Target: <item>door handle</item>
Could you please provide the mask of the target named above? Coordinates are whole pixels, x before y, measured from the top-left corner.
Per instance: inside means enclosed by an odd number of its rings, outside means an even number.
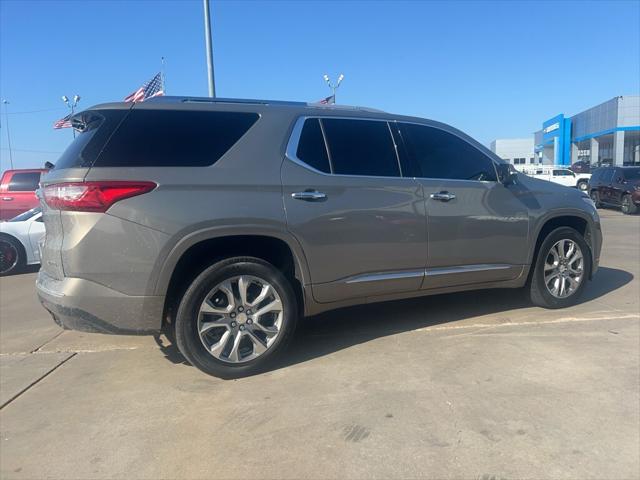
[[[13,197],[2,197],[2,200],[5,201],[12,201],[13,199]]]
[[[456,195],[452,193],[445,191],[440,191],[442,192],[432,193],[429,198],[440,201],[447,202],[456,198]]]
[[[306,191],[293,193],[291,194],[292,198],[305,201],[312,202],[318,202],[327,200],[327,194],[313,190],[308,190]]]

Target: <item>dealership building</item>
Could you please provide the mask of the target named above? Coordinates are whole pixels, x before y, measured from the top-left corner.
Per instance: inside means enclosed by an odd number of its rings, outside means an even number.
[[[534,164],[536,161],[534,154],[534,139],[530,137],[526,138],[498,139],[491,142],[490,149],[501,158],[514,165]]]
[[[619,96],[570,117],[560,114],[543,122],[542,129],[534,133],[534,149],[537,163],[560,165],[568,166],[578,161],[586,161],[594,165],[640,165],[640,96]]]
[[[619,96],[570,117],[560,114],[543,122],[542,129],[534,133],[533,138],[507,139],[498,139],[491,142],[490,149],[513,165],[532,164],[564,165],[568,166],[579,161],[585,161],[593,165],[640,165],[640,96]]]

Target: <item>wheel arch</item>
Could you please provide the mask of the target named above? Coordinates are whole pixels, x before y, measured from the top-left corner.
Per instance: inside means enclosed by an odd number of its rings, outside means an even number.
[[[156,295],[165,296],[165,321],[170,315],[177,300],[189,281],[211,264],[221,259],[236,256],[251,256],[260,258],[273,264],[290,280],[297,297],[301,312],[303,312],[305,303],[304,285],[308,284],[308,269],[302,248],[295,239],[284,232],[248,229],[235,229],[231,232],[214,229],[189,235],[185,237],[174,246],[168,254],[158,274],[155,290]]]
[[[531,276],[536,260],[537,260],[540,248],[546,237],[554,230],[561,227],[569,227],[574,229],[582,235],[590,249],[591,260],[593,263],[593,251],[591,225],[589,217],[585,214],[581,212],[566,212],[548,216],[540,221],[534,236],[535,242],[530,261],[531,266],[529,276]]]

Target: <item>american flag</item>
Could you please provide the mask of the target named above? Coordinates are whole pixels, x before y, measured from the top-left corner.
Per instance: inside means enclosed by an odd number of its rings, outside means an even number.
[[[331,96],[325,98],[317,102],[319,104],[335,104],[335,95],[331,95]]]
[[[142,85],[139,89],[127,96],[124,100],[124,102],[141,102],[146,99],[151,98],[156,96],[160,96],[164,95],[163,86],[163,81],[161,73],[158,73],[149,81]]]
[[[70,120],[72,115],[70,114],[54,122],[53,127],[54,129],[71,128],[72,126],[71,120]]]

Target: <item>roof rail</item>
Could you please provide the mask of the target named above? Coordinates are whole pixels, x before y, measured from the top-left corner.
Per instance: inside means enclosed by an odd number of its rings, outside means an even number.
[[[363,111],[378,113],[385,113],[381,110],[365,107],[344,105],[326,104],[292,101],[254,99],[224,98],[172,96],[160,96],[147,99],[145,102],[162,103],[216,103],[239,104],[277,105],[284,106],[306,106],[327,109]]]
[[[307,105],[305,102],[284,101],[272,100],[250,99],[227,98],[195,97],[169,96],[158,96],[145,100],[145,102],[164,103],[221,103],[244,104],[282,105],[299,106]]]

